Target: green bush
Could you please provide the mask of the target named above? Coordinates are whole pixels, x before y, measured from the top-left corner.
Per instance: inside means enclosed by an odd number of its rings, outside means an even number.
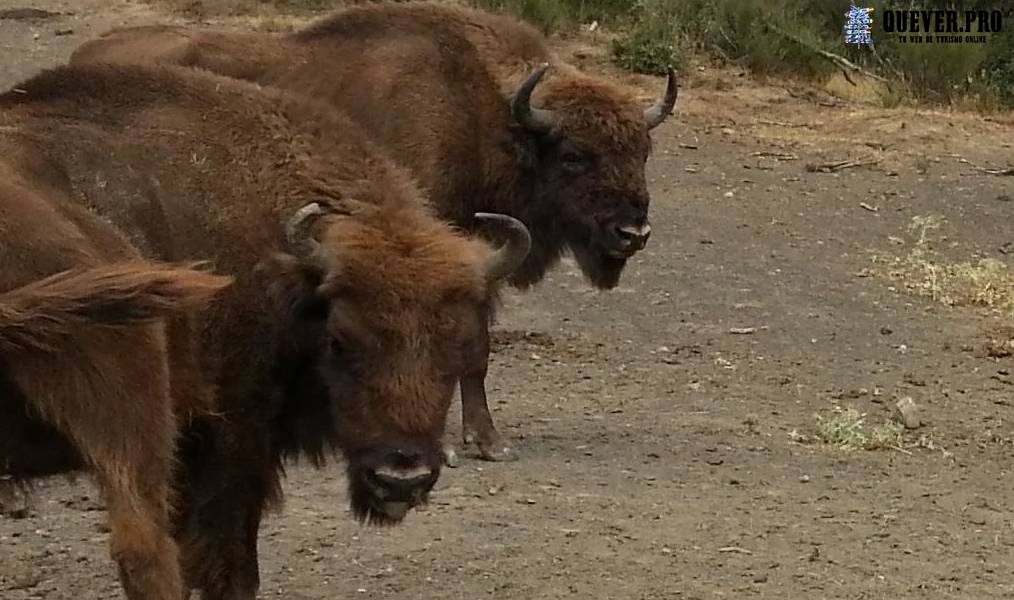
[[[614,39],[612,43],[612,50],[614,62],[624,68],[634,72],[657,75],[665,74],[669,67],[678,67],[684,63],[682,56],[675,45],[673,38],[664,38],[658,37],[650,31],[639,29]]]
[[[983,77],[985,84],[1003,106],[1014,107],[1014,30],[1005,23],[1005,30],[994,42],[990,49],[990,53],[983,64]]]
[[[757,72],[790,74],[813,78],[824,76],[832,70],[830,64],[815,52],[814,48],[827,49],[829,35],[820,36],[821,30],[814,18],[806,13],[800,2],[790,1],[773,2],[766,0],[725,0],[718,3],[718,9],[715,14],[717,35],[713,35],[710,45],[721,50],[729,58]]]
[[[659,75],[666,73],[669,67],[680,68],[686,64],[680,47],[682,36],[677,25],[678,21],[676,11],[672,9],[672,3],[664,0],[641,0],[635,7],[635,14],[628,23],[613,40],[612,47],[613,60],[619,65],[631,71],[648,74]]]
[[[810,47],[827,45],[816,33],[819,29],[802,9],[807,3],[795,0],[641,0],[635,4],[613,45],[613,54],[617,63],[633,70],[654,73],[664,70],[664,63],[685,64],[685,50],[691,49],[762,72],[781,72],[813,77],[828,72],[829,66],[824,59],[815,54]],[[792,31],[791,38],[784,35],[784,31]]]

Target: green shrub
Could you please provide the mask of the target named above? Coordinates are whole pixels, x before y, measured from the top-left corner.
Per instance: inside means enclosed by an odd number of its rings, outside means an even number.
[[[681,67],[686,64],[680,46],[682,37],[678,27],[677,13],[673,8],[673,2],[664,0],[641,0],[634,8],[635,14],[612,42],[612,53],[614,62],[631,71],[648,74],[659,75],[666,73],[669,67]]]
[[[632,31],[613,40],[612,45],[612,50],[614,62],[624,68],[634,72],[656,75],[666,74],[668,67],[678,67],[684,63],[683,58],[677,47],[673,38],[659,37],[649,31],[641,29]]]
[[[808,5],[800,0],[642,0],[636,3],[631,14],[620,29],[621,33],[613,45],[615,60],[622,66],[645,72],[658,72],[661,62],[684,64],[686,51],[691,49],[762,72],[780,72],[812,77],[829,71],[825,60],[814,53],[810,47],[827,45],[817,33],[819,29],[801,7]],[[784,31],[792,31],[792,37],[784,36]]]
[[[716,15],[721,34],[713,43],[735,61],[757,72],[790,74],[811,78],[822,77],[832,70],[830,64],[815,52],[814,48],[825,49],[829,44],[829,35],[821,35],[821,31],[815,20],[804,12],[797,2],[771,2],[764,0],[726,0],[719,4],[722,10]]]
[[[990,48],[990,52],[983,65],[983,77],[985,84],[994,95],[1002,106],[1014,107],[1014,30],[1005,23],[1006,30],[997,36]]]

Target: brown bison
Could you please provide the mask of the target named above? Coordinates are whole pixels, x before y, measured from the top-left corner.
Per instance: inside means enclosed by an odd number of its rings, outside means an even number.
[[[650,231],[644,166],[651,148],[649,133],[672,112],[678,93],[672,70],[664,97],[651,107],[641,107],[628,91],[579,71],[552,52],[537,30],[509,18],[440,3],[368,3],[343,10],[304,30],[284,36],[198,31],[175,27],[145,27],[116,30],[77,49],[71,62],[161,62],[196,67],[321,98],[343,108],[399,161],[410,168],[443,216],[464,227],[477,228],[471,214],[478,210],[511,214],[527,224],[534,242],[527,260],[512,276],[511,283],[524,288],[540,280],[568,247],[589,280],[600,289],[614,288],[628,259],[646,244]],[[476,442],[483,456],[492,459],[515,457],[494,427],[485,401],[485,366],[461,380],[464,442]]]
[[[215,410],[186,417],[179,443],[174,526],[189,584],[202,590],[205,599],[252,599],[258,586],[257,533],[264,509],[279,502],[282,459],[303,455],[319,465],[332,448],[345,455],[351,506],[357,519],[377,523],[397,523],[411,507],[424,503],[440,472],[443,428],[455,381],[485,359],[485,321],[500,281],[523,261],[530,240],[523,224],[503,215],[480,215],[484,220],[505,225],[509,241],[498,250],[454,230],[432,214],[410,176],[378,152],[351,123],[332,108],[244,82],[190,69],[91,65],[48,71],[0,97],[0,177],[29,201],[46,202],[33,210],[65,216],[62,244],[75,252],[85,217],[108,223],[133,243],[146,258],[168,261],[207,259],[235,282],[194,318],[174,320],[168,327],[168,379],[173,397],[203,395]],[[45,213],[34,218],[35,228],[55,226]],[[98,371],[115,388],[123,377]],[[179,600],[179,596],[151,593],[137,597]],[[124,349],[142,361],[146,355],[131,346]]]
[[[25,485],[37,478],[82,469],[93,471],[108,504],[112,555],[117,562],[123,587],[130,599],[180,600],[183,591],[177,549],[171,535],[169,505],[178,416],[198,407],[185,406],[187,389],[173,390],[170,378],[170,344],[160,318],[197,309],[230,280],[188,269],[156,265],[136,260],[137,254],[117,229],[82,211],[64,211],[49,190],[35,189],[0,162],[0,266],[0,388],[0,488]],[[40,279],[40,274],[71,267]]]

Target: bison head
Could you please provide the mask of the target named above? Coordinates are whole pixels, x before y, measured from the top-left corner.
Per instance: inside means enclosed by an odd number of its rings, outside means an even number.
[[[498,251],[475,239],[469,239],[433,219],[419,207],[405,206],[394,210],[343,202],[343,214],[315,202],[298,211],[286,225],[293,253],[275,256],[267,265],[271,274],[270,295],[283,310],[286,332],[301,337],[303,361],[310,363],[314,385],[300,384],[300,393],[320,394],[330,440],[346,457],[351,507],[358,520],[381,524],[398,523],[411,508],[425,502],[439,475],[443,461],[441,443],[446,417],[457,379],[485,359],[489,310],[500,281],[524,261],[530,246],[529,232],[519,221],[507,216],[478,213],[479,220],[498,223],[509,232],[508,240]],[[320,428],[319,422],[302,428]],[[289,401],[307,403],[301,397]]]
[[[649,131],[661,124],[674,108],[677,96],[677,84],[674,72],[670,68],[666,91],[662,99],[649,108],[639,107],[610,85],[575,74],[567,74],[546,85],[541,96],[541,108],[532,107],[532,94],[549,66],[544,64],[524,82],[511,98],[511,115],[516,127],[527,136],[535,182],[533,208],[528,222],[549,224],[549,235],[558,235],[571,250],[586,276],[597,288],[608,289],[615,286],[628,259],[644,247],[650,234],[648,215],[649,198],[644,169],[651,147]]]

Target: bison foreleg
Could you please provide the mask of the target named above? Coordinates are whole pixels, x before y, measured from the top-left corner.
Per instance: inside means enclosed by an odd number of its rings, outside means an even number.
[[[180,600],[185,594],[177,546],[171,535],[171,485],[176,428],[169,388],[168,361],[163,349],[166,345],[161,326],[135,327],[130,336],[114,330],[93,330],[88,338],[96,348],[117,348],[119,352],[87,351],[83,356],[71,351],[31,362],[41,370],[53,362],[72,361],[95,369],[53,368],[65,378],[57,395],[42,402],[44,413],[58,423],[66,423],[67,435],[76,442],[86,462],[92,467],[107,504],[111,554],[118,566],[122,585],[128,600]],[[42,398],[41,390],[31,397]]]
[[[164,504],[166,491],[159,486],[143,491],[119,489],[115,484],[104,484],[107,499],[109,515],[111,553],[119,567],[120,578],[127,597],[131,600],[179,600],[186,597],[181,575],[177,547],[168,530]]]
[[[255,600],[259,586],[258,549],[258,531],[263,513],[272,499],[278,501],[276,462],[268,447],[269,433],[259,428],[257,421],[235,422],[242,417],[225,412],[221,417],[194,420],[182,440],[180,455],[185,466],[181,473],[177,503],[177,539],[180,545],[189,586],[200,590],[200,600]],[[223,406],[235,406],[238,400],[226,398],[219,403]],[[256,397],[249,404],[258,405],[262,400]]]
[[[518,458],[516,451],[506,442],[495,428],[488,406],[484,383],[486,370],[482,370],[465,376],[460,380],[462,408],[462,425],[463,441],[465,445],[476,444],[482,458],[493,461],[512,461]]]
[[[198,589],[201,600],[255,600],[259,586],[257,535],[261,513],[260,503],[264,498],[253,497],[255,504],[250,503],[251,498],[244,498],[223,493],[212,498],[202,500],[200,507],[189,506],[197,511],[182,515],[185,523],[180,542],[186,573],[190,587]],[[226,490],[243,489],[238,482],[233,482]]]

